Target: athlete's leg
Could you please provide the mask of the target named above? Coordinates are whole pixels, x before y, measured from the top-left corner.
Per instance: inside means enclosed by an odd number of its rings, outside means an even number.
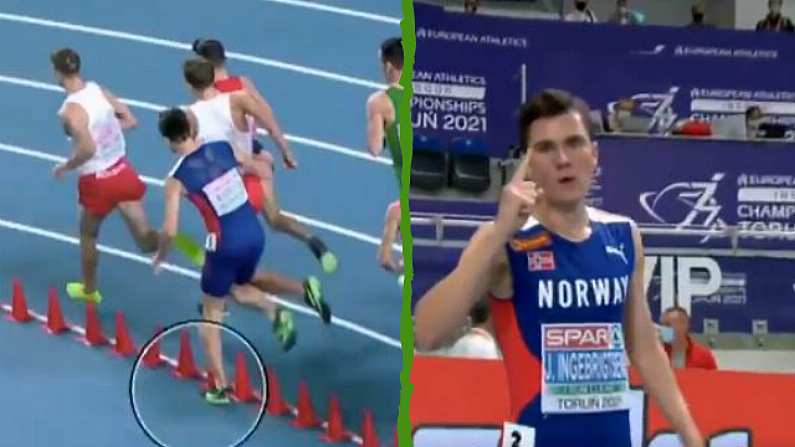
[[[207,261],[203,269],[201,279],[201,289],[204,296],[202,302],[202,317],[206,320],[221,323],[224,317],[224,297],[229,296],[231,287],[234,283],[236,272],[235,258],[222,253],[215,252],[207,254]],[[216,388],[205,392],[204,398],[211,404],[225,404],[229,402],[229,391],[223,361],[221,335],[220,328],[213,325],[202,325],[200,332],[209,368],[216,380]]]
[[[304,289],[304,285],[299,281],[288,278],[280,274],[272,272],[258,272],[252,280],[252,284],[259,289],[266,292],[276,294],[284,294],[302,296]]]
[[[263,215],[268,223],[274,230],[285,233],[301,241],[306,243],[312,238],[312,234],[308,229],[295,219],[284,214],[279,207],[277,197],[271,180],[262,179],[261,183],[265,199],[263,206]]]
[[[274,320],[278,304],[272,298],[270,294],[263,292],[256,287],[250,284],[236,285],[232,287],[231,292],[232,296],[239,304],[260,310],[271,320]]]
[[[223,359],[221,335],[221,328],[215,325],[207,324],[200,325],[200,333],[208,360],[209,366],[209,370],[213,375],[215,379],[215,389],[207,392],[205,396],[208,402],[217,404],[222,403],[228,403],[228,397],[224,392],[227,388],[227,378],[223,363]],[[219,323],[223,323],[224,303],[224,299],[209,295],[205,295],[203,299],[203,319]]]
[[[124,219],[140,251],[144,253],[152,253],[157,250],[158,244],[158,232],[150,226],[143,205],[141,201],[130,201],[118,203],[118,208]]]
[[[318,237],[312,234],[308,228],[303,225],[296,219],[285,214],[280,208],[273,184],[272,180],[263,179],[261,183],[265,199],[263,205],[263,215],[270,227],[277,231],[287,234],[306,244],[320,262],[324,270],[328,273],[335,272],[338,262],[335,255],[329,251],[325,243]]]
[[[103,299],[97,289],[97,271],[99,259],[99,254],[97,248],[97,241],[101,225],[108,214],[112,212],[115,207],[112,198],[108,198],[107,182],[101,181],[94,176],[86,175],[78,178],[78,188],[80,208],[79,229],[80,239],[81,265],[83,277],[83,282],[71,282],[66,285],[67,294],[73,299],[92,302],[97,304]]]
[[[80,218],[80,240],[81,262],[83,277],[83,284],[72,283],[67,286],[67,290],[73,298],[90,300],[96,302],[100,300],[97,290],[97,283],[96,276],[99,259],[99,253],[97,249],[97,241],[101,225],[104,220],[104,216],[100,216],[92,213],[82,207]]]
[[[291,312],[287,309],[279,305],[271,294],[264,292],[251,284],[247,283],[242,285],[236,285],[232,287],[231,293],[233,297],[239,304],[257,309],[262,311],[272,323],[272,331],[276,339],[281,344],[284,351],[289,351],[295,344],[297,335],[295,329]]]
[[[257,272],[249,282],[262,291],[275,294],[283,294],[294,297],[302,297],[304,302],[318,313],[325,324],[329,324],[331,319],[331,309],[323,298],[320,283],[318,279],[310,276],[303,283],[272,272]]]

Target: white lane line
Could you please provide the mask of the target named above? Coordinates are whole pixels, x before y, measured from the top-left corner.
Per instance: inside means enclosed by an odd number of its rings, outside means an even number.
[[[0,227],[78,246],[80,241],[74,237],[32,226],[0,218]],[[400,341],[379,333],[355,323],[333,316],[331,323],[366,337],[396,348],[401,349]],[[126,251],[105,245],[99,243],[98,250],[103,253],[151,266],[151,262],[149,258]],[[163,265],[163,270],[194,279],[198,280],[202,276],[199,272],[167,263]],[[280,304],[304,315],[319,318],[314,310],[277,297],[274,297]]]
[[[310,1],[296,0],[260,0],[258,1],[282,4],[310,9],[354,17],[385,23],[399,25],[401,19],[393,17],[382,15],[351,9],[326,5]]]
[[[303,224],[326,230],[347,237],[374,245],[380,245],[381,240],[373,236],[349,229],[317,219],[281,210],[286,214],[294,218]],[[0,151],[16,154],[54,163],[62,163],[67,158],[49,153],[28,148],[2,143],[0,143]],[[147,184],[159,187],[164,187],[164,180],[144,175],[140,175],[142,181]],[[393,248],[397,251],[402,252],[402,246],[395,244]]]
[[[364,160],[391,166],[393,165],[392,160],[384,157],[374,157],[361,151],[346,147],[310,138],[295,135],[285,134],[285,138],[289,141],[321,149]],[[47,91],[63,93],[64,91],[61,87],[54,84],[49,84],[29,79],[16,77],[12,76],[0,75],[0,82],[25,87]],[[120,98],[121,101],[131,106],[157,112],[167,109],[165,105],[127,98]],[[258,134],[266,136],[267,132],[258,128]]]
[[[65,30],[159,46],[189,51],[193,51],[191,44],[155,37],[115,30],[52,20],[23,15],[0,12],[0,20]],[[320,69],[290,63],[278,60],[234,52],[227,52],[226,55],[228,59],[250,62],[259,65],[272,67],[339,82],[375,89],[385,89],[386,85],[368,80],[336,73]]]

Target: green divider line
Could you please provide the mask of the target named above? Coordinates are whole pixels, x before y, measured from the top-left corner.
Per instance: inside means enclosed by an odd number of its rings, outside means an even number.
[[[404,55],[404,66],[400,82],[406,92],[402,97],[402,103],[398,111],[400,126],[400,141],[403,158],[401,195],[401,231],[403,246],[404,268],[404,277],[403,298],[400,319],[400,336],[402,347],[403,362],[401,374],[401,389],[398,422],[398,442],[400,447],[413,447],[409,409],[413,386],[410,380],[414,354],[414,338],[411,311],[413,268],[413,257],[409,202],[410,170],[412,165],[413,141],[410,101],[413,94],[412,84],[415,49],[415,32],[413,0],[402,0],[403,19],[401,20],[402,40]]]

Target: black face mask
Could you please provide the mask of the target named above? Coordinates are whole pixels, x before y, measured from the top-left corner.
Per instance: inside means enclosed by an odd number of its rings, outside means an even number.
[[[694,13],[692,16],[694,24],[695,23],[701,24],[702,23],[704,18],[704,14],[702,13]]]
[[[587,5],[588,4],[584,1],[577,1],[576,4],[576,9],[580,11],[584,11]]]

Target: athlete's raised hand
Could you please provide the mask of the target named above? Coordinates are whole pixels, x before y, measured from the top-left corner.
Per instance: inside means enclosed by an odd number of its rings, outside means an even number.
[[[503,236],[510,237],[519,230],[533,213],[537,203],[543,192],[533,181],[529,180],[531,174],[530,161],[532,154],[532,149],[528,148],[528,152],[524,157],[509,183],[503,189],[500,200],[498,212],[495,221],[495,229]]]

